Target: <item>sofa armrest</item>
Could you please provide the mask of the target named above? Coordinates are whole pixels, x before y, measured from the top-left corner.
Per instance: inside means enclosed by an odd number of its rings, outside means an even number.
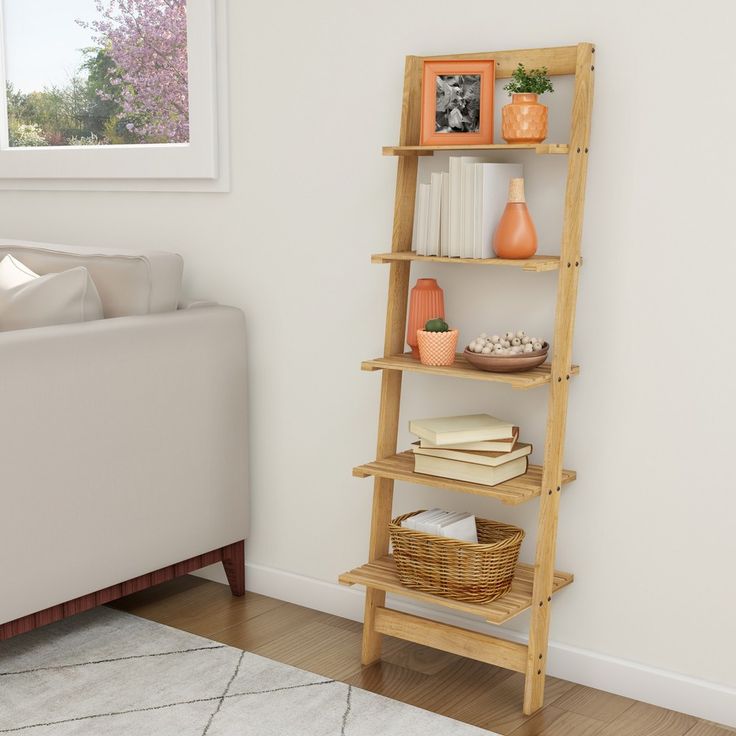
[[[0,539],[0,622],[22,616],[247,537],[246,368],[244,317],[238,309],[216,306],[173,312],[0,333],[0,465],[2,469]]]
[[[196,308],[209,307],[218,305],[218,303],[213,301],[207,300],[186,299],[179,302],[178,309],[181,310],[186,310]]]

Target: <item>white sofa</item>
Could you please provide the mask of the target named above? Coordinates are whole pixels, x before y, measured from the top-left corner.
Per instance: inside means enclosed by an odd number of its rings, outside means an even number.
[[[106,319],[0,333],[0,640],[214,562],[223,561],[235,595],[244,593],[244,540],[247,536],[246,379],[244,317],[238,309],[208,304],[177,309],[181,284],[182,260],[174,254],[114,253],[0,240],[0,259],[9,252],[39,274],[85,265],[98,288]]]

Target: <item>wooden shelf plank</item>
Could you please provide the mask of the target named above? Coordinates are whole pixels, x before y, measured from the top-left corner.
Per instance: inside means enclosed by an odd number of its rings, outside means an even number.
[[[517,150],[531,150],[540,155],[564,155],[569,153],[569,144],[539,143],[533,143],[523,144],[490,144],[468,145],[450,145],[432,146],[410,145],[386,146],[382,148],[384,156],[431,156],[437,151],[490,151]]]
[[[540,495],[542,491],[542,466],[530,464],[527,473],[495,486],[491,486],[418,473],[414,472],[414,453],[409,450],[383,459],[355,467],[353,471],[353,476],[362,478],[370,476],[402,481],[493,498],[509,505],[517,505],[528,501]],[[566,484],[576,479],[575,471],[563,470],[562,483]]]
[[[400,583],[393,559],[390,555],[345,573],[339,577],[339,583],[347,585],[361,584],[367,587],[405,596],[422,602],[438,605],[478,616],[493,624],[502,624],[531,607],[534,572],[533,566],[522,564],[518,565],[510,591],[505,596],[486,604],[465,603],[407,588]],[[573,582],[574,576],[570,573],[554,571],[553,594]]]
[[[460,59],[466,60],[489,59],[496,61],[495,79],[510,78],[520,62],[528,69],[533,69],[545,67],[549,76],[562,75],[572,75],[576,74],[577,46],[570,46],[512,50],[431,56],[422,57],[423,60]]]
[[[527,389],[547,384],[551,381],[551,366],[548,362],[531,370],[515,373],[495,373],[480,370],[469,364],[461,353],[457,354],[453,366],[432,366],[424,365],[410,353],[381,357],[362,362],[361,369],[365,371],[392,370],[411,371],[451,377],[492,382],[505,383],[516,389]],[[574,364],[571,369],[571,375],[577,375],[580,367]]]
[[[413,251],[375,254],[371,256],[371,262],[375,264],[410,261],[481,265],[512,267],[520,268],[525,271],[542,272],[551,271],[559,269],[560,260],[558,256],[550,256],[536,255],[529,259],[507,259],[497,258],[479,259],[420,255]]]

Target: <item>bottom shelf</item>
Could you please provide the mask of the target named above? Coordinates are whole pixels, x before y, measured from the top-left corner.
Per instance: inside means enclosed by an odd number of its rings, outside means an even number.
[[[347,585],[360,584],[368,587],[406,596],[427,603],[443,606],[478,616],[493,624],[502,624],[531,607],[534,569],[531,565],[522,564],[518,565],[510,591],[502,597],[487,604],[467,603],[425,593],[403,586],[399,579],[392,556],[390,555],[345,573],[339,577],[339,583]],[[553,593],[572,583],[574,578],[571,573],[554,571]]]

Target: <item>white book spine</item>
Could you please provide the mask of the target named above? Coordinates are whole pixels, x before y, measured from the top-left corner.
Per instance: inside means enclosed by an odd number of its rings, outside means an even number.
[[[418,255],[427,255],[428,231],[430,188],[430,184],[419,184],[418,198],[415,215],[417,221],[415,250]]]
[[[440,172],[431,173],[430,194],[429,219],[428,232],[427,255],[434,256],[439,255],[440,243],[441,210],[442,188],[442,177]]]
[[[475,164],[471,162],[464,162],[462,168],[461,198],[462,204],[462,213],[461,217],[462,247],[461,256],[465,258],[473,258],[473,226],[475,214],[475,199],[474,195],[475,185]]]
[[[449,256],[450,225],[449,208],[449,172],[442,172],[441,177],[441,197],[440,220],[440,256],[446,257]]]
[[[461,221],[461,183],[462,157],[450,157],[449,164],[448,184],[449,188],[448,211],[448,257],[458,257],[461,253],[461,233],[460,229]]]
[[[482,237],[481,231],[482,227],[483,213],[484,179],[484,167],[490,164],[474,164],[474,196],[473,200],[474,204],[472,236],[472,257],[476,259],[483,258]]]

